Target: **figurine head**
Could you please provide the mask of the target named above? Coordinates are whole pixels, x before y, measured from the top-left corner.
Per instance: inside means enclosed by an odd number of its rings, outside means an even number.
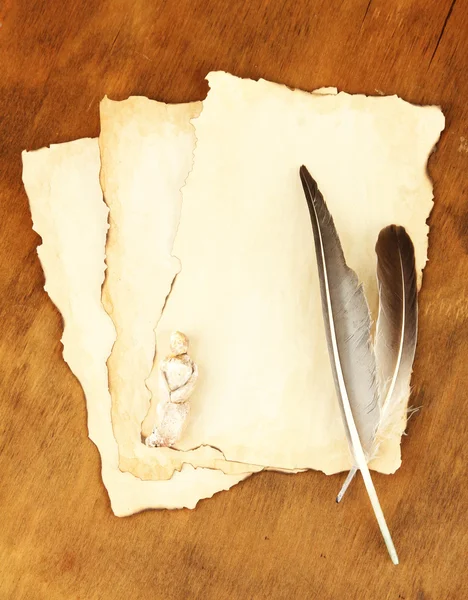
[[[170,347],[171,353],[176,356],[188,353],[189,342],[188,338],[181,332],[177,331],[172,333],[170,339]]]

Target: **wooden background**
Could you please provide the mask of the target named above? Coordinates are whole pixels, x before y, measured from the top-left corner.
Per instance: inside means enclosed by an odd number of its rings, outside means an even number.
[[[467,598],[468,508],[467,462],[468,308],[466,295],[468,272],[468,4],[466,0],[252,0],[244,2],[233,0],[1,0],[0,7],[0,324],[0,599],[67,600],[317,599],[436,600]],[[35,249],[40,239],[33,233],[27,199],[21,183],[21,151],[99,133],[98,104],[104,93],[117,100],[137,93],[173,103],[203,98],[208,88],[203,76],[212,69],[223,69],[244,77],[264,78],[307,90],[332,85],[350,92],[397,94],[412,102],[441,104],[448,120],[446,130],[428,169],[435,182],[435,205],[431,216],[430,251],[421,298],[420,339],[415,367],[413,404],[423,408],[410,422],[402,469],[393,477],[374,477],[402,562],[395,568],[388,558],[360,479],[339,508],[333,501],[342,479],[311,472],[294,476],[264,473],[201,503],[195,511],[147,512],[121,520],[112,515],[101,479],[99,453],[86,436],[86,414],[82,390],[61,358],[61,318],[43,290],[43,276]]]

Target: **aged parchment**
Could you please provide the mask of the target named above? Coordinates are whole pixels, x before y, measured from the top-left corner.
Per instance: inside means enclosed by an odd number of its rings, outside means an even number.
[[[117,339],[109,364],[113,423],[120,459],[110,423],[103,430],[102,422],[111,405],[104,366],[116,334],[96,295],[103,278],[103,245],[107,226],[96,176],[99,170],[96,140],[82,140],[24,154],[24,177],[36,227],[47,242],[38,250],[46,273],[48,292],[65,317],[64,355],[86,391],[90,434],[103,455],[103,476],[115,514],[129,514],[147,507],[193,506],[198,499],[227,488],[261,467],[289,470],[315,468],[330,474],[348,468],[350,461],[335,396],[324,338],[311,229],[298,176],[298,167],[304,162],[318,181],[333,214],[348,261],[362,279],[375,316],[377,304],[374,245],[380,228],[394,221],[405,226],[414,240],[419,271],[425,265],[428,229],[425,222],[432,206],[432,188],[426,174],[427,158],[444,126],[443,114],[435,107],[415,107],[396,98],[335,95],[333,88],[312,95],[262,81],[241,80],[219,72],[209,75],[211,89],[200,117],[200,103],[172,106],[137,97],[118,103],[104,99],[101,109],[101,180],[111,212],[107,256],[109,267],[103,301],[117,328]],[[156,347],[153,329],[157,326],[158,358],[166,356],[170,331],[180,328],[191,338],[191,350],[201,368],[200,384],[194,395],[189,426],[177,450],[146,448],[141,442],[141,431],[147,434],[152,421],[146,417],[159,363],[145,385],[152,366]],[[383,472],[392,472],[400,465],[400,439],[407,418],[401,414],[401,427],[371,466]],[[83,191],[77,183],[84,177],[101,207],[83,205],[81,227],[69,229]],[[181,190],[191,168],[195,138],[191,118],[196,129],[195,167],[184,190],[183,212],[173,253],[182,260],[182,268],[164,305],[180,263],[171,253],[180,216]],[[152,483],[119,471],[118,467],[143,479],[166,479]],[[69,271],[82,273],[79,287]],[[84,320],[92,305],[96,318]],[[221,469],[233,477],[211,469],[195,468],[191,465]],[[80,229],[92,232],[84,243]]]
[[[193,168],[183,192],[183,209],[173,252],[182,265],[157,328],[158,356],[166,355],[169,334],[175,327],[189,334],[200,371],[199,383],[193,397],[190,421],[178,448],[186,450],[205,444],[221,449],[227,459],[285,469],[311,468],[333,473],[349,468],[350,459],[332,379],[323,326],[312,230],[297,170],[304,163],[318,183],[333,216],[342,241],[348,264],[357,272],[364,285],[374,317],[377,309],[374,248],[380,229],[393,222],[405,226],[414,241],[419,279],[426,260],[428,227],[426,221],[432,207],[432,186],[426,172],[427,160],[445,124],[440,108],[414,106],[396,97],[369,97],[344,93],[323,95],[310,94],[261,80],[256,82],[217,72],[207,76],[211,88],[200,116],[194,120],[197,139]],[[371,467],[387,474],[400,466],[400,439],[406,424],[406,411],[401,413],[401,428],[384,445]],[[156,392],[157,363],[147,386]]]
[[[23,152],[23,179],[30,203],[34,229],[43,239],[37,251],[46,277],[45,289],[64,318],[63,346],[64,358],[82,385],[87,402],[89,438],[96,444],[101,456],[103,481],[109,493],[112,509],[117,516],[124,516],[149,508],[194,508],[199,499],[208,497],[239,482],[244,476],[229,476],[217,470],[197,469],[187,464],[168,481],[143,481],[128,473],[120,472],[118,465],[118,450],[111,425],[111,400],[108,389],[108,377],[106,362],[115,339],[115,330],[101,303],[101,287],[104,277],[104,252],[107,230],[108,210],[103,201],[99,181],[100,162],[97,139],[82,139],[31,152]]]
[[[106,250],[107,273],[103,291],[103,303],[116,328],[117,336],[108,364],[114,434],[119,446],[120,468],[144,479],[168,479],[187,462],[197,467],[219,468],[228,473],[245,474],[263,468],[226,462],[220,450],[202,444],[188,453],[166,448],[148,448],[142,442],[142,424],[148,412],[151,395],[145,384],[152,368],[156,349],[155,329],[173,280],[180,267],[178,260],[171,255],[173,242],[180,216],[181,191],[192,165],[195,136],[190,120],[201,112],[201,103],[169,105],[140,97],[133,97],[120,103],[105,98],[101,103],[101,132],[99,140],[101,155],[101,183],[105,199],[110,209],[110,227]],[[150,434],[154,422],[149,422],[143,433]]]

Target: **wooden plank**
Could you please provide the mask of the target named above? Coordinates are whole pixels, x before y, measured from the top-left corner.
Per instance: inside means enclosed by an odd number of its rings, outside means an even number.
[[[465,0],[381,0],[224,2],[220,0],[161,0],[155,3],[130,0],[83,0],[72,3],[23,0],[3,3],[0,9],[0,117],[2,140],[0,151],[0,310],[2,329],[0,344],[0,473],[0,538],[0,598],[45,600],[196,599],[375,599],[438,600],[468,597],[468,582],[464,569],[468,548],[466,465],[468,461],[466,416],[467,340],[468,218],[466,208],[468,185],[468,42],[468,8]],[[403,445],[404,465],[394,477],[374,477],[402,562],[393,568],[382,543],[361,482],[353,486],[341,507],[333,502],[342,479],[311,472],[293,476],[267,473],[255,476],[228,492],[202,502],[195,511],[148,512],[125,519],[114,518],[100,478],[99,454],[86,437],[86,413],[81,389],[61,358],[61,319],[42,289],[43,275],[34,249],[40,240],[32,231],[26,196],[21,184],[21,150],[99,133],[98,104],[104,93],[116,99],[139,93],[170,102],[202,99],[207,89],[203,76],[211,69],[224,69],[245,77],[260,77],[307,89],[330,84],[351,92],[396,93],[413,102],[441,104],[447,116],[447,129],[429,166],[437,194],[431,224],[429,261],[421,297],[421,332],[415,368],[413,403],[422,410],[412,419]]]

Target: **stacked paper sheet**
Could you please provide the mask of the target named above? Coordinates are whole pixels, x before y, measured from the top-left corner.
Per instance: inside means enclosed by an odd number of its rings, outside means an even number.
[[[252,473],[264,469],[294,471],[313,468],[329,474],[349,469],[351,462],[334,389],[324,333],[312,232],[298,174],[299,165],[305,164],[317,180],[331,210],[350,266],[362,281],[375,318],[377,302],[374,247],[379,230],[392,222],[404,226],[414,241],[419,279],[426,261],[428,228],[426,221],[432,207],[432,186],[427,174],[427,160],[445,124],[440,108],[414,106],[396,97],[370,97],[337,93],[334,88],[307,93],[264,81],[243,80],[218,71],[207,76],[211,89],[204,103],[169,105],[136,96],[119,103],[105,98],[101,104],[101,138],[78,140],[23,154],[23,178],[30,201],[34,227],[44,242],[37,250],[46,276],[45,289],[64,317],[64,357],[83,386],[87,401],[89,434],[101,453],[103,477],[115,514],[123,516],[148,508],[194,507],[197,501],[229,488]],[[192,410],[185,434],[175,448],[148,448],[141,439],[151,432],[158,398],[157,374],[160,360],[167,354],[170,332],[183,330],[191,339],[191,352],[201,371],[192,402]],[[384,473],[392,473],[400,466],[400,440],[406,424],[406,406],[370,467]]]

